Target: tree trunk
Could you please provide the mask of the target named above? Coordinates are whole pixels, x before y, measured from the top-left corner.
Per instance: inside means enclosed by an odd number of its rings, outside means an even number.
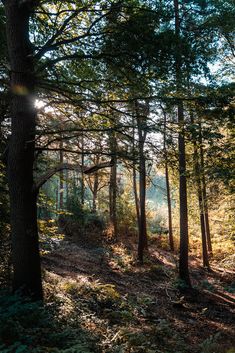
[[[165,111],[163,111],[164,117],[164,145],[165,165],[165,169],[166,187],[167,195],[168,215],[168,220],[169,240],[169,244],[171,251],[174,251],[174,241],[173,237],[172,220],[171,200],[170,185],[169,180],[168,161],[167,149],[166,140],[166,115]]]
[[[184,112],[183,101],[179,99],[177,110],[179,129],[178,143],[179,159],[179,183],[180,205],[180,247],[179,270],[179,276],[182,281],[189,287],[191,287],[188,265],[188,220],[187,197],[187,191],[186,168],[185,145],[184,118]],[[180,33],[179,3],[178,0],[174,0],[175,24],[175,33],[176,37],[177,45],[175,56],[175,67],[176,81],[177,93],[181,94],[180,93],[182,88],[182,60],[181,56]]]
[[[83,208],[84,204],[84,195],[85,191],[84,174],[84,136],[82,133],[81,142],[81,153],[82,151],[81,158],[81,168],[82,166],[81,173],[81,204]]]
[[[209,268],[209,261],[207,249],[206,228],[205,228],[204,207],[203,196],[202,192],[201,177],[201,172],[198,157],[198,153],[196,141],[194,141],[194,160],[195,176],[197,185],[198,197],[200,216],[201,233],[202,241],[202,248],[203,266]]]
[[[96,212],[97,210],[97,199],[98,193],[99,179],[98,172],[96,172],[94,173],[94,177],[93,194],[93,204],[92,208],[93,212]]]
[[[204,214],[205,220],[206,236],[207,240],[208,252],[209,252],[212,257],[213,255],[212,244],[211,239],[210,228],[209,221],[209,217],[207,201],[207,195],[206,190],[205,179],[202,175],[202,188],[203,192],[204,206]]]
[[[166,187],[167,195],[168,215],[168,220],[169,238],[169,243],[171,251],[174,251],[174,242],[173,235],[172,222],[172,218],[171,201],[170,187],[169,180],[168,164],[166,160],[165,167]]]
[[[56,186],[55,190],[56,194],[56,212],[58,210],[59,202],[59,180],[56,180]]]
[[[110,183],[110,191],[111,197],[110,195],[111,200],[110,209],[110,218],[113,229],[113,235],[114,239],[117,239],[117,167],[116,160],[111,168]]]
[[[139,235],[138,254],[138,258],[140,263],[142,264],[143,262],[143,253],[145,248],[147,248],[147,237],[146,216],[146,172],[145,159],[143,147],[143,143],[141,141],[140,144],[140,159],[139,163],[140,171],[139,180],[140,208],[140,224]]]
[[[143,120],[146,118],[140,116],[138,110],[138,104],[137,106],[137,123],[138,127],[139,149],[139,193],[140,207],[139,230],[138,254],[138,259],[141,265],[143,262],[144,249],[147,249],[148,246],[147,241],[147,236],[146,215],[146,166],[144,150],[144,145],[146,138],[146,132],[144,129],[145,124]]]
[[[136,170],[135,161],[133,161],[133,190],[135,202],[136,212],[137,221],[138,231],[138,235],[140,231],[140,205],[137,188],[137,181]],[[133,157],[136,155],[135,150],[135,121],[134,116],[132,121],[133,125],[132,136],[133,141],[132,152]]]
[[[202,143],[201,124],[199,124],[199,133],[200,153],[200,163],[201,167],[202,183],[202,189],[204,204],[204,214],[205,222],[206,234],[208,250],[212,256],[212,247],[210,231],[209,220],[208,205],[207,201],[206,182],[205,178],[204,159],[204,153]]]
[[[136,212],[137,222],[138,228],[138,232],[140,232],[140,204],[138,194],[137,188],[136,171],[135,165],[133,162],[133,189],[135,202]]]
[[[10,197],[13,270],[13,290],[21,290],[25,294],[29,295],[34,299],[42,299],[42,287],[37,222],[36,194],[33,190],[33,169],[35,145],[35,137],[36,115],[34,104],[34,70],[32,56],[31,45],[29,41],[29,15],[28,2],[24,2],[20,5],[18,0],[7,0],[5,4],[7,41],[11,72],[11,89],[12,93],[11,106],[11,134],[8,158],[8,180]]]
[[[60,170],[59,183],[59,207],[61,211],[63,209],[64,191],[64,170],[62,169]],[[61,137],[60,142],[60,147],[59,156],[60,164],[62,164],[64,163],[64,159],[63,144],[62,134],[59,136]]]
[[[110,138],[110,148],[113,158],[112,156],[113,162],[113,166],[111,167],[110,178],[109,190],[110,202],[110,219],[113,230],[113,238],[117,240],[117,158],[116,154],[117,146],[117,142],[114,132]]]
[[[187,286],[191,286],[189,274],[188,263],[188,218],[187,195],[187,191],[186,168],[185,145],[185,140],[183,128],[184,118],[183,107],[183,103],[179,101],[178,108],[178,121],[181,128],[178,139],[179,161],[179,183],[180,205],[180,247],[179,270],[179,275],[181,279],[185,282]]]
[[[142,265],[143,259],[144,249],[147,248],[147,239],[146,218],[146,209],[145,205],[146,199],[146,176],[145,159],[142,142],[140,142],[140,166],[139,164],[140,170],[139,182],[140,194],[140,225],[139,234],[138,253],[138,257],[139,261]]]

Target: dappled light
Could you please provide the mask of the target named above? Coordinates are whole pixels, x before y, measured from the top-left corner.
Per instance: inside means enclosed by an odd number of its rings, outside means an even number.
[[[235,353],[234,320],[235,309],[234,136],[234,53],[235,9],[234,0],[135,0],[31,1],[5,0],[0,3],[0,335],[0,353]]]

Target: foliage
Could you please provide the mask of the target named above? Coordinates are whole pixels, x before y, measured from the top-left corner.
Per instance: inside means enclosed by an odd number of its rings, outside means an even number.
[[[136,234],[137,227],[136,212],[136,211],[133,199],[130,198],[130,191],[128,185],[126,189],[126,190],[120,194],[117,204],[118,220],[118,225],[120,234],[128,236],[128,234]]]
[[[105,224],[105,222],[104,217],[97,212],[90,210],[90,209],[87,205],[83,205],[81,204],[79,195],[77,191],[73,189],[73,192],[69,195],[66,207],[71,216],[67,217],[69,223],[69,220],[76,225],[77,229],[77,233],[82,232],[80,233],[92,231],[92,229],[97,228],[101,233],[104,228]]]
[[[49,219],[57,214],[56,209],[56,204],[55,200],[51,197],[50,196],[48,192],[41,190],[38,196],[37,202],[38,210],[38,218],[40,219],[44,219],[49,218]]]
[[[117,269],[123,271],[129,271],[134,263],[135,261],[133,253],[123,244],[122,244],[118,243],[120,244],[115,244],[111,245],[112,255],[112,256],[109,263],[110,265],[113,269]]]
[[[202,353],[213,353],[217,351],[218,351],[219,347],[218,342],[217,342],[220,336],[220,333],[215,333],[217,334],[212,335],[200,344],[201,349]]]
[[[225,290],[230,293],[235,293],[235,282],[234,282],[230,283],[230,284],[225,286]]]
[[[0,318],[1,322],[0,333],[0,350],[5,353],[16,352],[31,352],[35,353],[42,352],[64,352],[68,353],[72,352],[89,353],[93,353],[93,341],[89,341],[89,337],[79,328],[76,329],[71,327],[66,329],[56,312],[56,306],[51,307],[43,306],[42,303],[32,303],[29,299],[16,295],[12,296],[7,293],[1,293],[0,300]]]
[[[38,220],[39,237],[39,241],[41,252],[43,255],[53,250],[58,247],[60,242],[64,239],[64,234],[59,233],[59,229],[55,219],[50,219],[46,220]]]

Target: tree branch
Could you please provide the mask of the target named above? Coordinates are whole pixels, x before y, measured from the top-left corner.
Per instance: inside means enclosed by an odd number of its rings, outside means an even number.
[[[37,195],[38,193],[40,188],[54,175],[58,172],[62,170],[72,170],[80,172],[82,171],[82,167],[80,165],[76,165],[65,163],[56,166],[47,171],[45,174],[38,178],[34,185],[34,190],[33,190]],[[113,161],[112,159],[109,161],[105,162],[92,166],[88,167],[84,167],[83,170],[84,174],[90,174],[95,172],[101,169],[111,167],[113,166]]]

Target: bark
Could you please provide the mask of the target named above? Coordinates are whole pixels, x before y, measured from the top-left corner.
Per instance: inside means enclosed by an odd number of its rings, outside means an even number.
[[[56,210],[58,210],[59,202],[59,181],[56,181]]]
[[[92,208],[93,212],[96,212],[97,208],[97,201],[98,191],[99,181],[99,177],[97,172],[95,172],[94,177],[93,191],[93,203]]]
[[[201,233],[202,241],[202,248],[203,266],[209,268],[209,261],[207,249],[206,229],[205,226],[204,209],[204,205],[202,189],[201,178],[201,174],[199,162],[198,157],[198,151],[196,141],[194,141],[194,160],[195,176],[197,185],[198,197],[200,216]]]
[[[207,198],[206,187],[205,180],[202,176],[202,188],[203,192],[204,206],[204,215],[205,219],[206,235],[207,241],[208,251],[212,257],[213,253],[211,238],[210,230],[209,219],[208,207],[207,202]]]
[[[139,193],[140,207],[139,230],[138,255],[138,259],[141,265],[143,262],[144,249],[147,249],[148,246],[147,241],[147,237],[146,214],[146,163],[144,151],[144,146],[146,138],[146,131],[144,128],[146,125],[146,117],[139,114],[139,108],[137,102],[136,108],[137,116],[138,136],[139,142],[138,140],[139,154]]]
[[[110,218],[111,224],[113,228],[113,235],[114,239],[117,239],[117,155],[116,157],[117,143],[116,138],[114,133],[113,133],[110,140],[110,148],[113,155],[113,166],[111,167],[110,180],[109,188],[110,202]]]
[[[201,233],[202,243],[202,248],[203,266],[209,268],[209,259],[208,254],[206,230],[205,219],[205,205],[203,192],[202,179],[202,169],[199,161],[199,157],[197,140],[193,138],[194,156],[194,164],[195,178],[197,186],[197,190],[199,206],[200,220]],[[191,123],[194,124],[194,119],[192,113],[191,116]],[[201,140],[199,132],[199,142],[201,145]]]
[[[135,161],[133,161],[133,190],[135,202],[136,212],[137,222],[138,230],[138,234],[140,231],[140,205],[138,193],[137,188],[137,181],[136,170]],[[132,122],[133,126],[132,137],[133,140],[132,153],[134,157],[136,155],[135,150],[135,120],[134,117]]]
[[[84,137],[82,133],[81,144],[81,153],[82,151],[81,160],[81,169],[82,167],[81,172],[81,205],[84,206],[84,194],[85,190],[84,175]]]
[[[59,206],[60,210],[63,209],[64,190],[64,171],[62,168],[60,171],[59,188]],[[61,134],[60,146],[60,150],[59,152],[60,156],[59,161],[60,159],[60,164],[63,164],[64,162],[63,142],[62,136]]]
[[[202,143],[201,124],[199,126],[199,133],[200,153],[200,163],[201,167],[202,183],[202,189],[204,204],[204,214],[205,222],[206,234],[208,250],[211,254],[212,256],[212,247],[210,230],[209,221],[208,204],[207,199],[206,182],[205,177],[204,158],[204,153]]]
[[[110,208],[110,218],[113,229],[113,235],[114,239],[117,239],[117,167],[116,160],[111,168],[110,183],[110,201],[111,199]]]
[[[143,264],[143,257],[144,249],[147,248],[147,237],[146,216],[146,172],[145,159],[143,147],[143,144],[144,143],[140,142],[140,162],[139,160],[140,166],[139,164],[140,170],[139,180],[140,208],[140,226],[139,233],[138,254],[138,258],[141,264],[142,262]]]
[[[181,133],[180,131],[178,139],[179,161],[179,183],[180,205],[180,247],[179,270],[179,275],[181,279],[185,282],[187,286],[191,286],[189,274],[188,263],[188,218],[187,195],[187,190],[186,169],[185,146],[185,140],[183,128],[184,118],[183,108],[183,104],[181,101],[178,105],[178,121],[181,128]]]
[[[133,188],[135,203],[136,210],[137,222],[138,228],[138,232],[140,232],[140,204],[138,194],[137,188],[136,171],[135,164],[133,164]]]
[[[111,167],[112,167],[114,162],[112,158],[110,161],[100,163],[96,164],[93,166],[88,167],[84,168],[84,174],[89,174],[94,173],[99,170],[104,168]]]
[[[179,99],[177,110],[179,129],[178,143],[179,159],[179,178],[180,210],[180,246],[179,269],[179,276],[182,281],[189,287],[191,287],[188,265],[188,219],[187,196],[186,164],[185,149],[184,115],[183,101]],[[181,56],[180,33],[179,3],[178,0],[174,0],[175,24],[175,33],[176,37],[177,45],[175,56],[175,69],[176,79],[177,93],[180,93],[182,86],[182,60]]]
[[[170,185],[169,180],[168,161],[167,151],[166,138],[166,114],[163,110],[164,118],[164,146],[165,164],[165,168],[166,188],[167,195],[168,215],[168,220],[169,240],[169,244],[171,251],[174,251],[174,241],[173,237],[172,220],[171,198]]]
[[[11,103],[11,134],[8,157],[8,180],[10,197],[12,246],[13,274],[13,290],[20,290],[25,294],[29,295],[34,299],[43,299],[42,286],[37,224],[37,218],[36,195],[33,190],[33,168],[35,147],[34,143],[35,137],[36,115],[34,104],[34,67],[32,57],[31,45],[29,41],[29,19],[30,13],[27,4],[23,3],[20,6],[18,1],[14,0],[9,0],[4,2],[6,15],[6,26],[8,53],[10,61],[11,79],[11,90],[12,94]]]
[[[172,221],[172,217],[171,200],[170,186],[169,179],[168,164],[166,160],[165,168],[166,186],[167,196],[168,214],[168,220],[169,238],[169,244],[171,251],[174,251],[174,241],[173,236]]]

